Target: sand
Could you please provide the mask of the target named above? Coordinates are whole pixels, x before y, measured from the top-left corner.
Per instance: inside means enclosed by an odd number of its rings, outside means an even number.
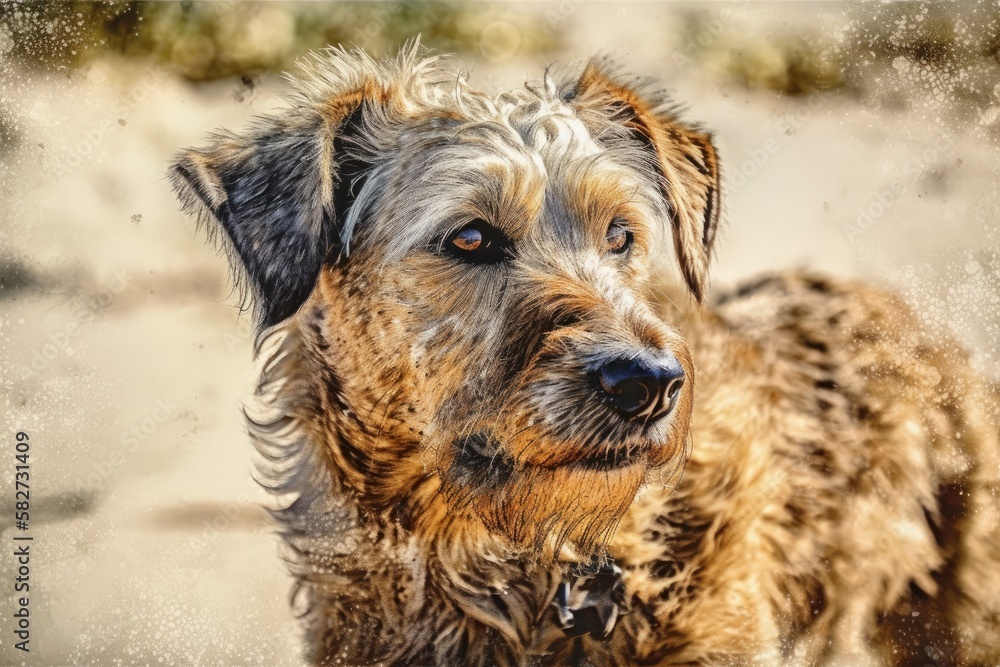
[[[173,152],[218,126],[236,129],[254,114],[280,107],[281,79],[265,76],[252,91],[233,79],[195,85],[141,63],[105,59],[78,70],[4,74],[3,98],[16,111],[18,140],[0,147],[2,210],[0,217],[0,263],[5,280],[0,296],[0,438],[8,444],[0,450],[0,553],[0,664],[297,664],[297,633],[287,602],[289,584],[258,502],[239,405],[253,383],[249,322],[239,317],[227,283],[227,267],[176,205],[163,174]],[[982,371],[1000,378],[997,196],[997,148],[989,139],[990,119],[955,126],[920,103],[898,109],[876,108],[845,95],[790,96],[733,85],[700,65],[678,66],[656,28],[672,18],[669,6],[572,8],[563,61],[583,59],[596,50],[615,51],[631,70],[661,78],[689,108],[688,115],[714,131],[727,176],[726,223],[713,276],[720,289],[761,272],[796,265],[877,281],[905,293],[931,328],[950,326],[972,350]],[[14,434],[27,431],[31,445],[31,653],[13,650],[12,534],[13,506]],[[475,62],[474,81],[512,85],[541,73],[541,59],[515,58],[496,63]]]

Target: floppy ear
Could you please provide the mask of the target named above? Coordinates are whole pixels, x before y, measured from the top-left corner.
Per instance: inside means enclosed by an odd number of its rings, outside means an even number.
[[[238,280],[249,285],[255,305],[256,321],[259,329],[270,326],[294,314],[311,293],[325,260],[341,250],[340,228],[368,167],[352,145],[366,117],[373,113],[383,119],[406,68],[412,69],[419,46],[415,45],[401,53],[396,62],[377,62],[362,54],[333,49],[303,65],[306,77],[299,81],[299,95],[291,100],[292,108],[281,115],[260,118],[245,134],[216,133],[207,147],[183,150],[169,169],[169,177],[185,211],[206,221],[212,235],[219,231]]]
[[[716,153],[709,134],[680,123],[665,94],[655,89],[648,80],[629,80],[617,75],[614,67],[605,61],[590,61],[579,79],[564,95],[564,99],[577,110],[584,122],[591,121],[597,141],[601,140],[600,123],[612,122],[622,126],[653,153],[662,192],[669,206],[675,250],[681,271],[692,293],[699,302],[703,301],[707,290],[708,270],[720,217],[720,179]]]
[[[332,193],[337,175],[334,165],[330,126],[315,113],[302,118],[266,118],[245,135],[215,134],[209,147],[182,151],[169,171],[170,179],[185,211],[213,221],[209,226],[213,235],[221,227],[225,247],[238,275],[248,282],[254,296],[257,323],[266,328],[294,313],[310,293],[325,257],[336,242],[336,217]]]

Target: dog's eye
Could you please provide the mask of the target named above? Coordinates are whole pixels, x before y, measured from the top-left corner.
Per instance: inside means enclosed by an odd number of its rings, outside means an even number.
[[[612,222],[607,231],[605,239],[607,246],[607,251],[614,254],[622,254],[628,251],[633,242],[633,234],[627,227],[625,222],[618,220]]]
[[[451,240],[451,242],[456,248],[462,251],[469,252],[477,250],[483,245],[483,236],[481,230],[472,227],[468,227],[457,231]]]
[[[466,262],[483,264],[503,262],[512,256],[512,244],[501,232],[484,221],[477,219],[454,232],[447,238],[445,246],[452,255]]]

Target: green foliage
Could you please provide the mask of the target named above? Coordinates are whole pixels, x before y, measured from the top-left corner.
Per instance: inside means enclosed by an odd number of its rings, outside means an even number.
[[[288,70],[300,54],[332,44],[357,45],[375,53],[391,52],[417,33],[431,49],[496,60],[514,56],[552,53],[559,45],[558,36],[530,14],[508,6],[483,3],[435,2],[346,2],[324,3],[248,2],[225,0],[217,2],[0,2],[0,46],[6,43],[9,56],[24,63],[49,68],[70,67],[98,54],[115,52],[132,57],[150,57],[195,81],[254,72]]]

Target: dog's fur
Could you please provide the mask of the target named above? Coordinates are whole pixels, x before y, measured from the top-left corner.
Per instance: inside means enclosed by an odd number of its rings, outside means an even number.
[[[220,234],[255,301],[260,330],[260,405],[248,413],[251,437],[262,455],[261,479],[284,503],[274,511],[297,583],[292,605],[304,621],[309,659],[316,664],[581,664],[662,665],[759,664],[987,665],[1000,661],[1000,542],[997,538],[997,395],[970,368],[967,355],[945,337],[930,332],[891,294],[806,273],[773,275],[703,307],[719,214],[719,169],[709,135],[682,123],[663,96],[598,61],[562,84],[554,78],[491,97],[474,91],[411,46],[392,61],[332,49],[306,62],[289,110],[261,121],[245,135],[218,134],[208,148],[182,152],[170,173],[184,205]],[[654,423],[628,423],[602,401],[589,377],[605,359],[652,353],[676,357],[687,376],[672,413]],[[609,639],[568,638],[555,623],[551,600],[568,569],[596,558],[610,558],[624,569],[624,613]],[[508,236],[514,248],[504,261],[479,265],[460,262],[444,248],[450,233],[474,219],[484,219]],[[653,277],[670,244],[685,287],[666,287]],[[605,235],[613,220],[627,227],[635,242],[625,254],[607,253]]]

